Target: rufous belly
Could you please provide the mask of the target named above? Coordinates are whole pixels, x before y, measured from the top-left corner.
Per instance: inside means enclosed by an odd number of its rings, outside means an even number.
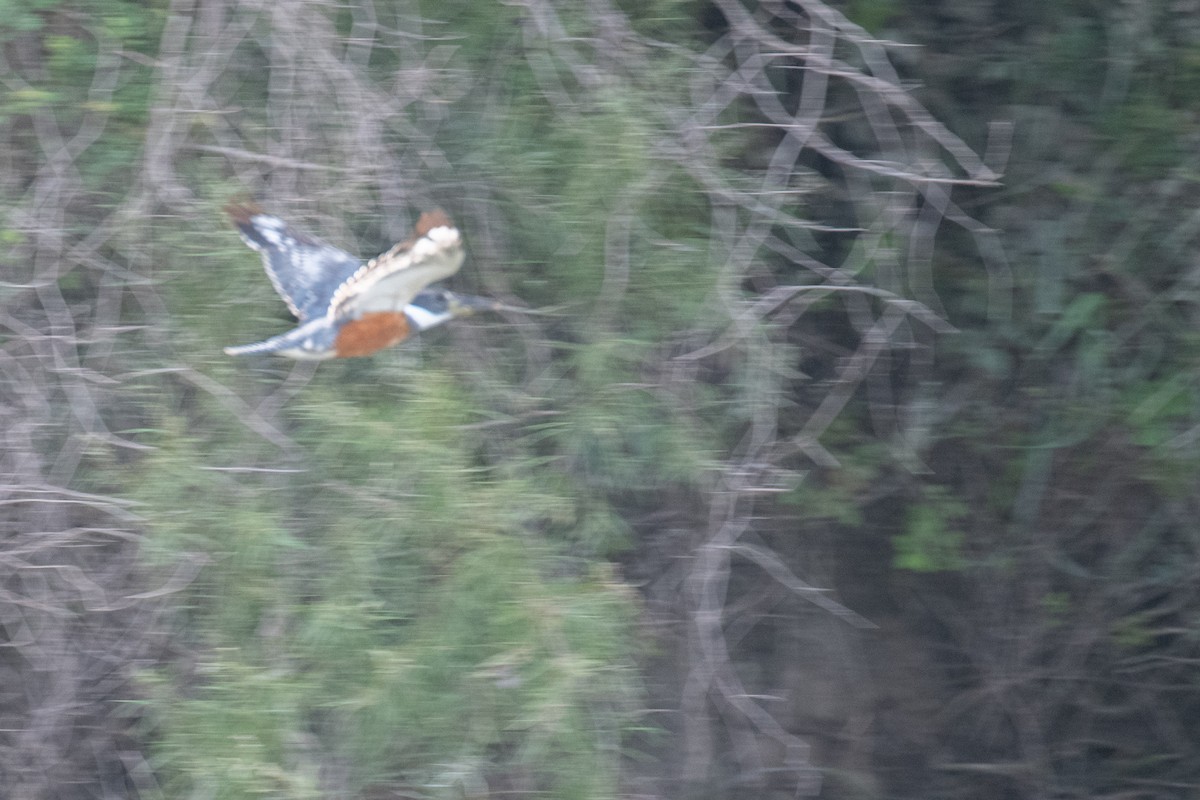
[[[401,312],[371,312],[344,324],[338,333],[334,343],[335,356],[340,358],[366,356],[401,342],[410,335],[410,327],[406,315]]]

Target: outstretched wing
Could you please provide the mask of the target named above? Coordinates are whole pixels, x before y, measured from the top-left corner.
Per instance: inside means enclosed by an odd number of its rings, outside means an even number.
[[[225,208],[246,244],[261,253],[265,270],[273,286],[295,316],[302,321],[324,314],[335,291],[363,266],[363,261],[319,239],[293,228],[280,218],[266,214],[254,205],[230,202]]]
[[[364,314],[374,312],[401,311],[424,289],[433,282],[449,277],[458,271],[464,258],[460,233],[443,211],[437,210],[422,214],[415,227],[413,236],[360,267],[334,293],[330,300],[328,313],[332,317],[360,317]]]

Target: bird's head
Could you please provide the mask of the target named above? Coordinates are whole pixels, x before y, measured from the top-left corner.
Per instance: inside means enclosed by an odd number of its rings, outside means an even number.
[[[489,298],[455,293],[442,288],[431,288],[419,292],[406,309],[406,313],[416,324],[420,330],[427,330],[458,317],[468,316],[481,311],[498,310],[504,306]]]

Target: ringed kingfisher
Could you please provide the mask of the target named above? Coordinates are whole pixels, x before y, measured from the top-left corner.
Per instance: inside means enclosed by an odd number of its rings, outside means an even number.
[[[256,344],[225,348],[226,354],[235,356],[268,353],[303,360],[366,356],[404,341],[412,334],[482,310],[498,310],[504,307],[491,299],[459,294],[429,285],[457,273],[464,259],[461,235],[444,211],[437,210],[421,214],[410,237],[377,257],[365,262],[246,203],[230,203],[225,208],[246,244],[260,253],[270,281],[299,323],[294,329]]]

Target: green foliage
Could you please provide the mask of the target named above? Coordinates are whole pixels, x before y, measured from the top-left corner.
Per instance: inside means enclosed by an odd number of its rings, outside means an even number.
[[[1101,77],[1094,68],[1095,60],[1104,49],[1105,41],[1102,21],[1095,15],[1064,15],[1043,35],[1047,40],[1028,61],[1018,63],[1025,71],[1016,85],[1020,100],[1035,103],[1040,101],[1033,93],[1052,90],[1077,111],[1082,111],[1088,108],[1084,98],[1095,97],[1100,88],[1099,81]]]
[[[247,660],[237,647],[219,649],[198,665],[200,683],[183,699],[174,692],[169,675],[146,676],[145,684],[154,702],[172,710],[161,731],[167,767],[163,789],[167,796],[204,796],[226,800],[264,796],[305,800],[322,796],[318,789],[317,762],[308,755],[313,743],[305,738],[306,721],[302,713],[314,688],[285,666],[273,668],[257,659]]]
[[[632,27],[642,35],[662,41],[689,41],[696,37],[696,20],[708,9],[702,0],[653,0],[649,1],[629,0],[622,0],[615,4],[626,14]]]
[[[298,799],[314,792],[311,771],[293,769],[318,739],[349,763],[362,784],[402,775],[430,788],[443,779],[431,764],[475,764],[483,781],[501,752],[514,752],[509,768],[532,767],[561,796],[596,797],[612,792],[618,763],[596,747],[617,738],[637,699],[628,638],[634,607],[628,592],[603,567],[561,571],[554,546],[529,534],[535,524],[571,524],[571,500],[539,486],[535,474],[502,475],[472,466],[463,424],[470,416],[455,378],[430,367],[405,397],[360,395],[351,402],[334,395],[336,381],[314,387],[296,407],[296,436],[311,452],[313,470],[296,486],[196,469],[196,447],[234,455],[234,437],[217,436],[205,444],[187,440],[174,425],[138,477],[146,516],[155,529],[155,552],[202,552],[215,563],[188,591],[198,663],[191,676],[162,672],[155,679],[158,735],[173,791],[241,797],[263,792]]]
[[[967,514],[967,506],[942,487],[927,487],[923,492],[921,500],[912,504],[907,511],[904,531],[893,539],[894,554],[893,563],[896,568],[920,572],[930,572],[962,569],[965,563],[962,553],[964,535],[959,528],[960,522]]]
[[[58,6],[66,4],[61,0],[0,0],[0,42],[7,41],[15,36],[40,30],[45,22],[45,14]]]
[[[1072,611],[1070,596],[1065,592],[1050,592],[1041,599],[1042,608],[1051,621],[1051,625],[1060,625],[1065,623],[1069,618]]]
[[[1181,433],[1185,426],[1194,416],[1196,408],[1195,387],[1192,380],[1187,376],[1178,373],[1157,381],[1142,383],[1129,387],[1126,403],[1131,410],[1127,417],[1136,443],[1146,447],[1157,447],[1165,444]]]
[[[1116,621],[1110,634],[1115,645],[1121,649],[1136,652],[1141,652],[1150,648],[1154,641],[1156,634],[1153,623],[1153,615],[1146,613],[1124,617]]]
[[[872,33],[880,33],[884,28],[897,14],[901,13],[901,8],[898,0],[851,0],[846,11],[847,17]]]
[[[819,483],[815,474],[802,481],[794,488],[781,495],[781,501],[794,508],[807,519],[830,519],[846,526],[858,526],[864,524],[860,498],[869,493],[870,485],[880,479],[879,468],[886,457],[878,444],[855,443],[847,435],[845,440],[838,439],[847,449],[847,457],[841,468],[821,474]],[[846,431],[833,431],[833,438],[846,435]]]
[[[1121,157],[1122,165],[1138,178],[1164,177],[1181,159],[1192,131],[1192,119],[1190,110],[1171,108],[1155,89],[1148,88],[1138,92],[1120,107],[1114,108],[1102,129],[1113,138],[1117,153]]]

